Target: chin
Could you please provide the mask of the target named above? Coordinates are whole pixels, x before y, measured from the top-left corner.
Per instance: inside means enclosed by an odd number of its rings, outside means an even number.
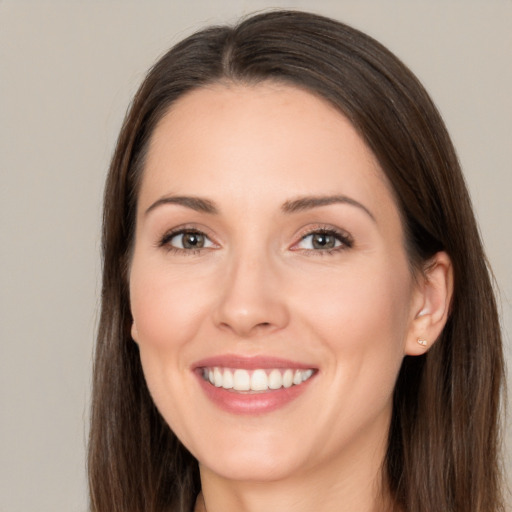
[[[201,466],[206,468],[210,471],[225,479],[249,482],[265,482],[283,480],[295,473],[300,465],[290,458],[286,456],[282,457],[277,456],[276,452],[270,453],[263,453],[260,451],[233,451],[213,460],[207,459],[204,463],[200,462]]]
[[[237,430],[225,428],[226,435],[221,431],[204,432],[201,437],[195,437],[195,441],[189,445],[191,452],[199,462],[201,467],[225,479],[243,481],[274,481],[284,479],[303,469],[311,459],[310,454],[305,448],[307,443],[298,444],[295,437],[293,441],[288,433],[283,431],[266,431],[262,425],[259,432],[239,426]],[[302,448],[299,452],[298,446]]]

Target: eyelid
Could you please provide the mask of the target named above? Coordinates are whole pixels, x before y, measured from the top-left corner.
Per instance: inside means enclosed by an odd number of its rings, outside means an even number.
[[[354,242],[352,236],[347,231],[331,225],[317,224],[303,229],[296,237],[296,241],[291,245],[290,250],[295,251],[302,251],[310,253],[330,253],[348,249],[352,247]],[[220,244],[215,239],[208,228],[194,224],[183,224],[170,229],[164,232],[158,239],[155,245],[162,248],[179,253],[185,254],[196,254],[202,251],[220,248]],[[193,249],[187,249],[169,245],[172,238],[185,233],[196,233],[205,236],[212,245]],[[340,244],[332,248],[320,249],[306,249],[297,247],[304,239],[318,233],[333,235]]]
[[[170,229],[164,232],[165,233],[158,238],[156,245],[167,250],[184,254],[196,254],[202,251],[214,249],[220,247],[218,243],[207,228],[202,226],[198,226],[195,224],[183,224]],[[174,246],[169,243],[175,237],[186,233],[191,233],[203,235],[211,244],[210,246],[191,249],[187,249]]]
[[[310,226],[300,232],[297,238],[299,239],[291,245],[290,250],[297,251],[304,251],[310,253],[327,253],[345,250],[353,247],[354,241],[352,236],[349,232],[331,225],[326,225],[320,224],[318,225]],[[330,235],[334,236],[341,243],[333,248],[319,249],[304,249],[296,247],[307,237],[318,233]]]

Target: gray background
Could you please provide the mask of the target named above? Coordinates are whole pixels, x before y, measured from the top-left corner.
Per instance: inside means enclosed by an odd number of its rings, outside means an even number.
[[[96,326],[100,285],[99,236],[102,187],[108,163],[126,107],[148,67],[172,44],[205,24],[234,21],[243,14],[268,7],[290,7],[311,10],[338,18],[376,37],[405,61],[425,84],[443,114],[459,153],[476,209],[488,254],[501,290],[503,319],[509,361],[512,326],[512,276],[510,258],[512,251],[512,0],[508,0],[252,1],[231,0],[147,1],[0,1],[0,232],[2,245],[0,258],[0,458],[0,512],[36,511],[40,512],[85,511],[87,506],[85,460],[92,348]],[[512,445],[510,425],[507,458],[510,467]]]

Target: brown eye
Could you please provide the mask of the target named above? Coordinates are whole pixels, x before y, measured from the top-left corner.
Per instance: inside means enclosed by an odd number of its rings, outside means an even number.
[[[348,237],[333,231],[325,231],[315,231],[303,236],[299,243],[296,245],[296,249],[316,251],[327,251],[339,248],[350,247],[351,243]]]
[[[161,245],[167,245],[173,248],[183,250],[196,250],[215,246],[204,233],[197,231],[179,231],[171,234],[164,238]]]
[[[203,234],[192,232],[186,232],[181,235],[182,239],[182,247],[185,249],[195,249],[204,247],[205,241],[205,237]]]
[[[311,244],[314,249],[330,249],[336,247],[336,240],[335,236],[330,234],[324,233],[315,233],[311,235]]]

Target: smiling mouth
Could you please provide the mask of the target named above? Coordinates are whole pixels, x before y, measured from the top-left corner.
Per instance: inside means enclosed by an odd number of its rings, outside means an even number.
[[[202,378],[215,387],[242,393],[261,393],[299,386],[311,378],[316,371],[313,369],[294,369],[288,368],[260,369],[250,370],[233,368],[213,367],[203,367],[201,371]]]

